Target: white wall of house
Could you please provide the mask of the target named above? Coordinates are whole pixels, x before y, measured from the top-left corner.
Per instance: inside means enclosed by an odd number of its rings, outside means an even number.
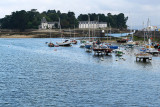
[[[41,23],[41,28],[43,29],[47,29],[48,25],[48,23]]]
[[[96,21],[90,21],[89,25],[88,22],[89,21],[80,21],[79,23],[79,27],[80,29],[91,28],[106,28],[107,27],[107,23],[105,21],[104,23],[102,22],[100,23]]]
[[[44,16],[43,19],[41,21],[41,25],[39,25],[39,29],[50,29],[55,28],[55,25],[59,23],[57,22],[47,22]]]

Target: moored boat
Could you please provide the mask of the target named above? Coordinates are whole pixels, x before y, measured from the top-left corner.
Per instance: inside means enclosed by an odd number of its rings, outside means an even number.
[[[54,47],[54,44],[50,42],[48,45],[48,47]]]
[[[77,40],[73,39],[72,38],[70,42],[73,44],[77,44]]]
[[[125,39],[120,39],[122,40],[117,40],[117,43],[125,43],[129,40]]]
[[[122,50],[118,49],[114,50],[114,51],[117,57],[118,56],[122,56],[124,54]]]
[[[71,46],[71,42],[68,40],[67,40],[60,42],[56,42],[57,45],[62,46]]]

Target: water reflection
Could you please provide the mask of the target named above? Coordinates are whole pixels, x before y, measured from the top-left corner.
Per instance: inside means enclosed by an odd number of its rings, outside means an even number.
[[[49,48],[45,43],[46,41],[50,41],[50,39],[0,39],[0,47],[1,45],[0,58],[0,106],[4,107],[7,106],[21,107],[24,106],[107,106],[134,106],[132,105],[141,106],[155,106],[160,105],[159,100],[155,100],[160,97],[160,84],[160,71],[159,73],[160,57],[153,57],[152,61],[148,63],[136,62],[135,59],[134,53],[138,51],[138,48],[130,49],[120,48],[126,52],[122,57],[118,57],[113,53],[109,56],[104,55],[102,61],[101,58],[103,56],[94,56],[94,54],[85,52],[85,49],[79,48],[79,45],[72,45],[72,47],[59,47]],[[61,40],[59,39],[52,39],[53,43]]]

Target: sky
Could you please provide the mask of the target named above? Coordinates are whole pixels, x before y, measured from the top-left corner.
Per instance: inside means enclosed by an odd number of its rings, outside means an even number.
[[[65,13],[69,11],[71,11],[75,12],[76,16],[77,16],[82,13],[84,14],[93,13],[102,13],[107,15],[107,13],[117,14],[122,13],[129,17],[127,24],[130,28],[142,29],[143,27],[143,23],[144,21],[144,26],[147,26],[147,20],[149,19],[152,26],[158,26],[160,29],[160,13],[159,15],[160,9],[160,0],[2,0],[0,3],[0,18],[6,17],[4,16],[6,15],[10,15],[13,11],[17,11],[24,10],[28,11],[32,9],[36,9],[40,12],[49,10],[60,10],[60,11]]]

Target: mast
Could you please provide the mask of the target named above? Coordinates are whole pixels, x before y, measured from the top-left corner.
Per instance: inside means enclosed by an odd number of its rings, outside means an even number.
[[[133,30],[132,32],[133,28],[133,25],[131,21],[131,27],[132,39],[133,42]]]
[[[149,19],[148,17],[147,28],[148,34],[147,35],[147,39],[149,39]]]
[[[61,29],[60,18],[59,19],[59,25],[61,36],[62,39],[62,33]]]
[[[74,26],[74,40],[75,38],[75,24]]]
[[[144,38],[144,45],[145,43],[145,30],[144,23],[143,21],[143,26]]]
[[[98,29],[98,36],[100,36],[99,29],[99,14],[98,16],[98,21],[96,26]],[[100,38],[97,39],[100,40]]]
[[[154,43],[155,41],[155,30],[156,30],[154,26]]]
[[[71,37],[71,29],[69,27],[70,35],[70,39]]]
[[[111,26],[109,22],[110,30],[110,41],[111,39]]]
[[[107,29],[107,44],[108,42],[108,27]]]
[[[90,16],[88,14],[88,22],[89,34],[89,43],[90,41]]]
[[[51,41],[51,28],[50,30],[50,43]]]

